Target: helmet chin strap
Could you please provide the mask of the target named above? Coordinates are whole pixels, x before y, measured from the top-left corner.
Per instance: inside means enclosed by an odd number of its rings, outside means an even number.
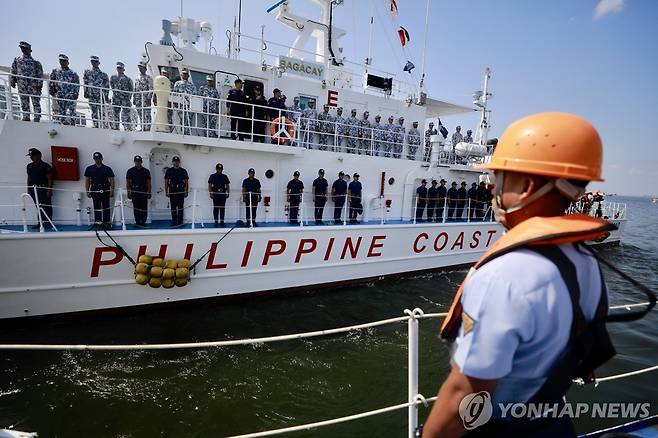
[[[504,215],[518,211],[539,199],[554,189],[558,190],[563,196],[572,201],[578,200],[585,191],[585,188],[577,186],[565,179],[560,178],[556,179],[551,179],[523,201],[515,205],[508,208],[504,207],[501,194],[504,189],[505,172],[501,171],[496,173],[496,186],[501,188],[492,201],[492,208],[497,221]]]

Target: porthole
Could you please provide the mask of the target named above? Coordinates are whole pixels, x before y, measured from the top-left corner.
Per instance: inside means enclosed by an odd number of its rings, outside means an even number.
[[[389,185],[393,185],[395,182],[395,178],[391,177],[390,179],[389,177],[388,183]]]
[[[271,179],[274,175],[274,171],[272,169],[268,169],[265,173],[266,178]]]

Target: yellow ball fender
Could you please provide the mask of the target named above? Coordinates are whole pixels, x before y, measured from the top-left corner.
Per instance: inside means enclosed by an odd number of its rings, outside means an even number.
[[[153,257],[148,255],[142,255],[138,258],[138,262],[141,263],[143,263],[148,265],[152,264],[153,260]]]
[[[160,258],[154,258],[152,262],[153,266],[156,267],[164,268],[165,267],[165,263],[164,259]]]
[[[153,278],[158,278],[162,277],[163,273],[163,268],[159,267],[153,266],[150,271],[150,276]]]
[[[162,284],[162,282],[160,278],[151,278],[149,281],[149,286],[153,287],[154,288],[159,288]]]
[[[175,284],[175,280],[172,278],[166,278],[162,280],[162,287],[169,289],[169,288],[173,288]]]
[[[146,285],[148,282],[149,284],[149,279],[148,275],[142,274],[137,274],[135,278],[136,283],[140,285]]]
[[[185,286],[187,283],[187,279],[186,277],[184,278],[176,278],[175,283],[176,286],[181,287]]]
[[[183,278],[187,279],[189,272],[190,271],[186,268],[177,268],[175,272],[176,278]]]
[[[178,261],[178,267],[181,268],[189,268],[190,264],[190,260],[186,259],[182,259]]]
[[[176,271],[175,269],[169,268],[165,268],[163,271],[162,276],[163,278],[168,279],[172,279],[175,277]]]
[[[149,270],[149,265],[145,263],[141,262],[137,264],[135,268],[135,272],[138,274],[148,274]]]
[[[169,269],[175,269],[179,266],[177,266],[177,261],[175,260],[167,260],[165,263],[165,267]]]

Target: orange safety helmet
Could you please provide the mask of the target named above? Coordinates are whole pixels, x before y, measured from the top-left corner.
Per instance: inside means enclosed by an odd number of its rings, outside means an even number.
[[[480,168],[533,174],[565,179],[592,181],[603,181],[601,176],[602,158],[602,145],[600,137],[595,128],[583,118],[572,114],[559,112],[547,112],[528,116],[513,123],[506,129],[496,147],[490,163],[480,164]]]

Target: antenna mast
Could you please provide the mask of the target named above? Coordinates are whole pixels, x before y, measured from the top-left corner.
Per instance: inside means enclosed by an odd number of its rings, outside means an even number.
[[[484,72],[484,76],[483,91],[476,91],[473,95],[474,100],[473,104],[481,108],[481,120],[476,135],[475,142],[482,145],[486,145],[488,138],[489,124],[487,106],[488,100],[494,96],[488,90],[488,83],[491,76],[491,70],[487,67]]]
[[[430,0],[427,0],[426,9],[426,17],[424,33],[424,42],[422,58],[422,66],[421,70],[422,74],[419,86],[419,93],[424,93],[424,82],[426,67],[426,60],[427,44],[428,34],[429,20]]]

